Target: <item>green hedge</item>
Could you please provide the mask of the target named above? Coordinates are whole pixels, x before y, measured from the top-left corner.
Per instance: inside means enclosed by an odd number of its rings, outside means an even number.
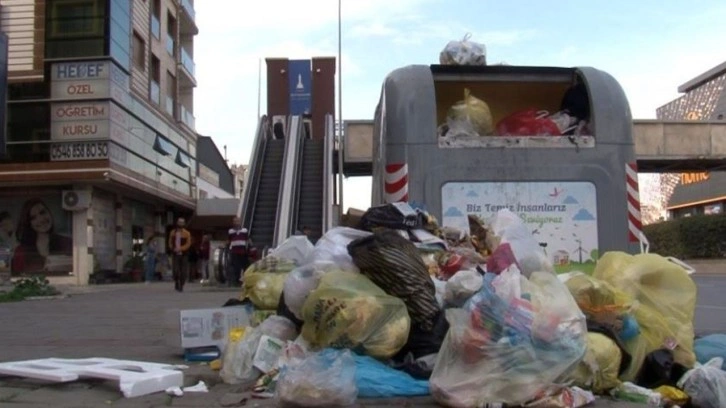
[[[644,227],[644,232],[650,242],[650,251],[665,256],[673,256],[683,259],[697,259],[722,258],[726,256],[726,215],[709,215],[707,216],[695,216],[677,219],[650,225]]]

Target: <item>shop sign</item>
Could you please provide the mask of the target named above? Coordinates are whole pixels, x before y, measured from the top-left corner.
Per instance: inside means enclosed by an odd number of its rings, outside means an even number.
[[[127,126],[129,116],[123,109],[116,104],[109,101],[103,102],[83,102],[53,103],[51,106],[51,123],[64,122],[106,120],[110,119],[115,122],[123,126]]]
[[[54,64],[51,68],[51,99],[87,99],[110,98],[112,85],[128,91],[129,87],[129,79],[126,73],[109,61],[85,61]]]
[[[108,138],[110,121],[106,120],[92,120],[90,121],[62,122],[57,122],[51,123],[51,140],[67,140],[90,139]]]
[[[106,141],[88,141],[86,142],[58,143],[51,144],[51,153],[50,151],[51,161],[87,160],[92,160],[107,159],[109,156],[109,143]]]
[[[680,178],[680,183],[684,185],[693,184],[703,182],[709,180],[711,174],[707,172],[699,172],[697,173],[681,173]]]

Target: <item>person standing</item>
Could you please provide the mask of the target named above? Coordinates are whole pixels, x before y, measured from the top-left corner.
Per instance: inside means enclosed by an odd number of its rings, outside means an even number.
[[[156,259],[157,245],[156,240],[154,234],[147,239],[146,247],[145,270],[145,278],[146,284],[150,284],[154,277],[156,270]]]
[[[199,264],[201,280],[201,283],[209,283],[209,273],[208,269],[210,254],[210,238],[208,234],[203,235],[199,250]]]
[[[188,261],[188,254],[192,241],[190,232],[185,227],[185,218],[179,217],[176,224],[176,228],[172,230],[169,236],[168,245],[171,250],[173,255],[172,266],[173,277],[175,282],[175,290],[182,292],[189,266]]]
[[[228,233],[228,244],[230,265],[228,269],[228,286],[239,286],[243,273],[249,266],[249,249],[251,245],[247,228],[241,227],[241,221],[239,217],[233,217],[233,226]]]

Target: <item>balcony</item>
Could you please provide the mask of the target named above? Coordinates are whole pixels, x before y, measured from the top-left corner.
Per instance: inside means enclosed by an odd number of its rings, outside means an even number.
[[[158,17],[153,15],[152,14],[151,21],[151,30],[152,34],[157,40],[160,39],[160,21]]]
[[[195,129],[195,118],[193,114],[182,104],[179,105],[180,111],[180,121],[189,128],[194,131]]]
[[[149,97],[152,102],[158,105],[160,102],[160,86],[158,82],[152,80],[150,84],[150,92]]]
[[[173,36],[173,34],[167,34],[166,39],[166,49],[170,56],[174,56],[175,54],[175,50],[174,52],[175,46],[175,42]]]
[[[174,113],[175,109],[174,108],[174,98],[167,96],[166,98],[165,109],[167,113],[173,117],[175,116]]]
[[[183,67],[183,71],[189,78],[192,86],[196,86],[195,71],[195,63],[192,56],[188,53],[184,47],[180,47],[181,51],[181,66]]]
[[[198,29],[195,22],[195,12],[193,4],[191,0],[181,0],[182,11],[181,16],[182,14],[180,29],[182,34],[189,34],[194,35],[198,34]]]

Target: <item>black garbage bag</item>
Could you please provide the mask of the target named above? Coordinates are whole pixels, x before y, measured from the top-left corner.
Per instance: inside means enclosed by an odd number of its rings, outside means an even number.
[[[560,110],[565,111],[579,120],[589,120],[591,111],[590,101],[587,89],[584,83],[580,81],[568,89],[565,93],[562,100]]]
[[[350,243],[347,248],[355,264],[362,273],[389,295],[394,296],[404,301],[411,319],[412,330],[419,330],[430,334],[435,325],[440,309],[435,297],[435,287],[427,268],[413,243],[404,238],[397,232],[393,230],[383,230],[366,237],[360,238]]]
[[[417,229],[425,227],[426,221],[426,215],[413,209],[408,203],[390,203],[369,208],[362,217],[359,225],[359,229],[369,231],[373,231],[379,228],[385,228],[401,230]]]
[[[676,387],[679,379],[686,373],[687,369],[674,361],[673,352],[668,349],[660,349],[647,354],[636,379],[636,384],[646,388],[653,389],[664,385]]]

